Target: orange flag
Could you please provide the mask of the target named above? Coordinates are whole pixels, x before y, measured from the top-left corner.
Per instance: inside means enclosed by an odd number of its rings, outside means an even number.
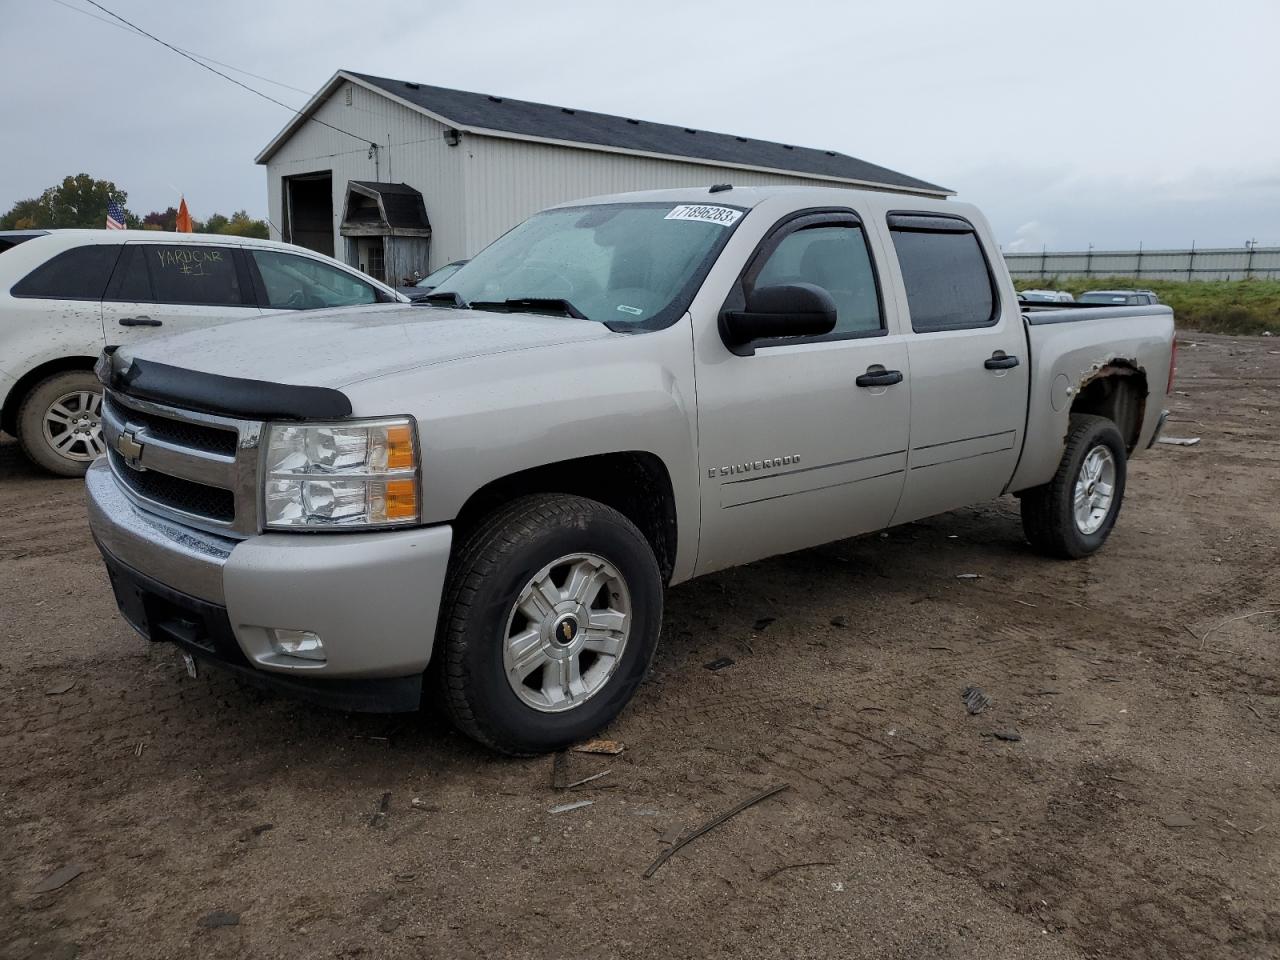
[[[180,199],[180,206],[176,218],[176,231],[189,233],[193,232],[192,220],[184,198]]]

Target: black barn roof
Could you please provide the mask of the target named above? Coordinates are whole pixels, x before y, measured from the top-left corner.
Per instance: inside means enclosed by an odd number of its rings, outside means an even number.
[[[461,131],[571,144],[637,154],[693,160],[825,178],[878,187],[939,195],[951,194],[949,189],[838,152],[785,144],[492,95],[470,92],[340,70],[321,93],[256,158],[263,164],[343,78],[353,80],[405,102]]]

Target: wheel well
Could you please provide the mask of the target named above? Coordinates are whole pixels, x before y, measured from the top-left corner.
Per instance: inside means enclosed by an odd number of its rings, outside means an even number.
[[[673,571],[677,542],[676,515],[671,481],[664,463],[655,455],[644,452],[620,452],[575,459],[537,467],[492,481],[471,496],[459,512],[455,525],[459,533],[473,528],[480,519],[497,507],[518,497],[534,493],[566,493],[595,500],[618,510],[638,527],[652,548],[665,582]],[[462,535],[455,535],[455,543],[462,541]]]
[[[74,356],[55,359],[34,368],[19,378],[5,400],[3,408],[0,412],[0,429],[16,437],[17,429],[18,412],[24,398],[37,383],[54,374],[72,370],[93,370],[97,358]]]
[[[1128,451],[1132,452],[1137,445],[1142,428],[1148,389],[1147,377],[1142,369],[1126,361],[1116,360],[1103,366],[1082,383],[1080,390],[1071,407],[1071,413],[1087,413],[1106,417],[1114,422],[1124,438]]]

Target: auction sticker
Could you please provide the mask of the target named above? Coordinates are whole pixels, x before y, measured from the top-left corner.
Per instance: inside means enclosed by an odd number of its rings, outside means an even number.
[[[668,213],[664,219],[709,222],[725,226],[729,226],[735,223],[742,215],[742,211],[723,206],[690,204],[677,206]]]

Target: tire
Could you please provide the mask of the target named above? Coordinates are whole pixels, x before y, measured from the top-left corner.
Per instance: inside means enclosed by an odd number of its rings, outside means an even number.
[[[1122,437],[1112,420],[1096,415],[1072,414],[1065,450],[1057,472],[1049,483],[1021,493],[1021,517],[1026,538],[1038,551],[1053,557],[1076,559],[1090,555],[1100,549],[1113,528],[1122,505],[1127,471],[1127,451]],[[1090,498],[1087,520],[1077,513],[1075,499],[1078,485]],[[1103,477],[1093,481],[1081,474],[1087,463],[1100,466]],[[1110,499],[1103,504],[1101,487],[1111,486]],[[1103,482],[1105,475],[1112,478],[1110,485]]]
[[[663,582],[653,551],[639,530],[621,513],[598,502],[570,495],[551,494],[522,497],[492,512],[465,539],[455,554],[447,581],[432,667],[435,687],[450,718],[459,730],[499,753],[527,755],[560,749],[596,734],[622,711],[647,673],[657,646],[663,607]],[[602,652],[612,646],[617,656]]]
[[[92,461],[106,452],[101,432],[102,386],[91,371],[72,370],[55,374],[37,383],[23,399],[17,416],[17,435],[23,450],[32,462],[50,472],[64,477],[83,477]]]

